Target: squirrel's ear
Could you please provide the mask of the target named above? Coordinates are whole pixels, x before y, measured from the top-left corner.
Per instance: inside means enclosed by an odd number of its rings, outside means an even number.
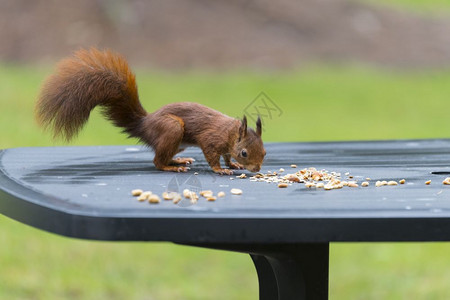
[[[240,140],[246,136],[247,132],[247,119],[245,115],[244,115],[243,119],[242,119],[240,128],[239,129],[239,140]]]
[[[261,137],[262,133],[262,125],[261,120],[259,115],[258,118],[256,122],[256,131],[257,135]]]

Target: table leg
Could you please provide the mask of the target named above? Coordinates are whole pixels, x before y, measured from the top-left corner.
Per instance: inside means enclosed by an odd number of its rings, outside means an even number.
[[[203,247],[248,253],[250,254],[258,274],[260,300],[294,300],[306,299],[321,300],[328,299],[329,250],[329,243],[321,243],[319,244],[277,244],[263,245],[219,244],[195,245]]]

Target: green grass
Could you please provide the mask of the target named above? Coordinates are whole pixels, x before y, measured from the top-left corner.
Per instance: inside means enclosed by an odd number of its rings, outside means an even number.
[[[450,11],[450,1],[446,0],[391,0],[357,0],[363,2],[370,3],[376,6],[384,5],[385,7],[394,8],[398,10],[405,10],[421,14],[430,15],[449,15]]]
[[[241,116],[246,106],[263,90],[282,109],[282,115],[265,120],[264,141],[306,141],[429,138],[445,138],[450,136],[448,116],[450,109],[450,72],[437,72],[397,73],[356,67],[319,67],[315,66],[298,72],[261,74],[248,72],[216,74],[198,72],[179,74],[138,72],[139,91],[144,106],[150,111],[170,102],[179,101],[197,101],[233,116]],[[250,259],[247,255],[185,247],[166,243],[117,243],[74,240],[40,231],[0,216],[0,296],[7,299],[257,299],[257,277]],[[412,243],[392,244],[332,244],[330,268],[330,299],[448,299],[450,274],[448,254],[450,247],[447,243],[416,244]],[[0,148],[63,145],[61,141],[53,142],[49,134],[38,128],[33,119],[33,107],[41,82],[51,69],[35,69],[2,65],[0,71]],[[129,140],[95,112],[86,127],[73,144],[79,145],[112,144],[134,144],[135,140]]]

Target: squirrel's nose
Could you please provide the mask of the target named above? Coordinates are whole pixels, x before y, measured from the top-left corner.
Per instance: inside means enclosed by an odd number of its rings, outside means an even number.
[[[250,170],[250,171],[254,172],[258,172],[261,168],[261,166],[255,166],[255,167]]]

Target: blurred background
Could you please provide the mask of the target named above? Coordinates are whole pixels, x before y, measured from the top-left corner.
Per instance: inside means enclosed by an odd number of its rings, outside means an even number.
[[[140,96],[145,108],[150,111],[170,102],[193,101],[207,105],[232,116],[240,116],[262,91],[282,112],[264,120],[263,138],[266,142],[345,140],[447,138],[450,134],[447,113],[450,109],[450,2],[443,0],[300,0],[261,1],[241,0],[220,1],[192,0],[140,1],[136,0],[25,1],[0,0],[0,148],[65,145],[62,141],[54,141],[35,124],[33,108],[41,83],[52,71],[56,62],[80,47],[106,47],[125,54],[137,76]],[[0,297],[11,299],[258,299],[257,275],[248,255],[186,247],[164,243],[115,243],[74,240],[39,231],[0,216]],[[350,244],[331,244],[330,269],[330,299],[449,299],[450,245],[446,243]],[[134,144],[95,112],[73,145]]]

